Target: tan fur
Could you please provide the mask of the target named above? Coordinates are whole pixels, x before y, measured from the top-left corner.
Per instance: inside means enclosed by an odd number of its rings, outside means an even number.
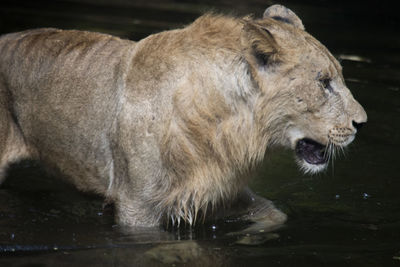
[[[0,167],[3,171],[9,163],[29,154],[58,169],[81,189],[99,192],[116,203],[118,221],[125,225],[142,226],[157,225],[167,219],[179,223],[181,219],[192,224],[200,214],[204,216],[217,208],[227,207],[238,198],[252,196],[246,188],[248,171],[262,159],[268,147],[279,145],[293,148],[299,138],[310,137],[324,144],[346,145],[355,132],[351,125],[353,120],[360,122],[366,121],[366,114],[345,86],[339,64],[321,44],[303,30],[301,22],[293,12],[279,14],[287,8],[274,6],[261,20],[242,19],[210,14],[204,15],[185,28],[151,35],[137,43],[97,33],[41,29],[6,35],[0,38]],[[287,218],[267,201],[262,201],[269,209],[260,209],[276,223],[281,223]],[[330,77],[335,87],[335,95],[329,95],[321,89],[318,73]],[[290,13],[286,23],[276,19]]]

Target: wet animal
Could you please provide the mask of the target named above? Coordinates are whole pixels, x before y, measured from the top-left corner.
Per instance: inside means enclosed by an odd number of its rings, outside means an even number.
[[[290,10],[278,4],[268,8],[260,19],[208,14],[202,16],[186,27],[154,34],[138,42],[122,39],[104,34],[72,30],[38,29],[3,35],[0,39],[0,173],[2,180],[10,163],[26,158],[37,159],[50,168],[57,170],[81,190],[98,192],[116,205],[116,220],[122,225],[135,226],[157,226],[167,222],[192,224],[240,201],[248,204],[248,218],[261,217],[277,225],[285,222],[286,216],[269,201],[253,194],[248,188],[248,173],[274,145],[293,149],[298,165],[306,172],[316,173],[326,168],[333,151],[343,148],[352,142],[358,130],[368,120],[365,111],[346,87],[340,64],[322,44],[305,31],[302,21]]]

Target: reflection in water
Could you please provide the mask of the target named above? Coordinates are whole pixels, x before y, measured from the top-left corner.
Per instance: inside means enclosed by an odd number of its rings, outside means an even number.
[[[181,241],[176,243],[166,244],[161,244],[154,247],[148,250],[144,254],[144,258],[148,260],[152,265],[155,263],[159,263],[171,265],[174,264],[182,264],[182,263],[198,266],[202,266],[219,265],[222,263],[229,263],[220,256],[219,257],[219,253],[214,253],[206,252],[197,242],[193,241]]]
[[[341,60],[346,60],[358,62],[362,62],[371,63],[371,60],[365,57],[364,57],[357,55],[350,55],[340,54],[339,56],[338,54],[338,59]]]
[[[286,226],[271,233],[244,233],[240,231],[247,227],[246,223],[235,221],[218,221],[191,229],[183,228],[179,230],[126,233],[113,224],[113,209],[103,208],[103,200],[95,196],[86,195],[55,179],[49,179],[38,167],[22,164],[12,170],[9,179],[0,188],[0,266],[46,265],[69,266],[101,265],[106,266],[174,265],[184,264],[192,266],[243,265],[316,266],[321,265],[378,266],[400,264],[400,215],[398,150],[400,142],[400,90],[400,57],[398,53],[400,38],[396,31],[399,22],[392,12],[378,5],[365,12],[358,6],[340,2],[320,4],[298,4],[293,1],[284,1],[286,5],[300,15],[308,31],[325,44],[341,60],[347,84],[369,115],[369,120],[344,158],[339,159],[325,174],[315,177],[301,175],[294,164],[291,153],[278,151],[268,157],[255,176],[251,186],[255,192],[272,200],[290,216]],[[0,29],[2,33],[36,27],[50,26],[101,31],[137,40],[151,33],[179,26],[191,21],[209,7],[230,12],[234,7],[239,14],[255,13],[259,16],[265,8],[265,3],[256,0],[235,5],[222,1],[193,4],[182,2],[154,4],[143,1],[132,3],[121,0],[115,2],[86,0],[81,2],[69,0],[53,2],[44,0],[39,2],[5,1],[0,4]],[[372,20],[378,13],[380,21]]]

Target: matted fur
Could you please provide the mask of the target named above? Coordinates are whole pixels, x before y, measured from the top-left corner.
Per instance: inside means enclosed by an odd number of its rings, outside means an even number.
[[[10,163],[24,157],[34,157],[56,168],[79,188],[101,193],[116,204],[119,223],[133,226],[151,226],[160,224],[166,219],[179,224],[180,220],[193,224],[199,215],[212,214],[213,209],[227,207],[240,196],[247,195],[247,172],[263,158],[267,148],[276,145],[294,148],[297,140],[307,137],[324,144],[346,145],[355,133],[352,121],[364,122],[367,115],[345,87],[339,64],[320,43],[304,31],[301,21],[294,13],[281,6],[273,6],[262,19],[240,18],[210,14],[204,15],[185,28],[153,34],[137,43],[98,33],[44,29],[33,30],[1,36],[0,43],[0,168],[2,173]],[[266,215],[280,224],[286,218],[269,203]],[[328,77],[334,90],[332,94],[321,88],[320,77]]]

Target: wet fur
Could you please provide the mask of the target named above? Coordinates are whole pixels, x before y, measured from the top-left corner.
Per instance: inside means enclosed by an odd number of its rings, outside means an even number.
[[[310,113],[321,111],[306,101],[307,94],[301,93],[296,97],[295,88],[300,87],[288,77],[302,65],[300,44],[318,66],[320,53],[330,55],[325,48],[300,28],[301,21],[296,17],[285,20],[277,20],[267,17],[261,20],[241,19],[207,13],[185,28],[152,35],[137,43],[102,34],[51,29],[41,29],[6,35],[0,38],[0,167],[2,174],[10,163],[24,157],[34,157],[58,169],[80,189],[94,191],[104,195],[116,204],[118,221],[122,224],[134,226],[154,226],[165,221],[195,223],[199,216],[213,215],[213,210],[227,207],[239,198],[254,199],[246,187],[249,170],[264,157],[267,148],[274,145],[291,146],[290,131],[295,118],[303,119],[302,106],[294,105],[300,96]],[[281,224],[287,217],[265,200],[264,215]],[[329,57],[329,66],[339,73],[337,61]],[[287,45],[282,40],[296,35],[299,40]],[[309,48],[306,38],[311,38],[314,48]],[[325,133],[316,138],[325,140]]]

